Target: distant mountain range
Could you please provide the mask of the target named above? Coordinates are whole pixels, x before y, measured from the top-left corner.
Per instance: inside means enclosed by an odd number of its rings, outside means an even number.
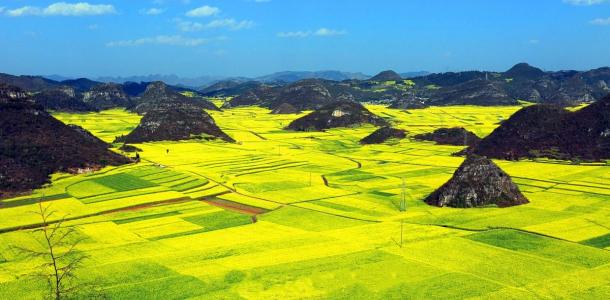
[[[291,83],[306,79],[321,79],[337,81],[349,80],[353,79],[358,80],[366,80],[372,76],[358,72],[346,72],[331,70],[325,71],[283,71],[257,77],[239,77],[217,76],[182,77],[175,75],[165,75],[157,74],[138,76],[106,76],[93,78],[94,81],[107,83],[112,82],[116,83],[135,82],[147,82],[162,81],[169,85],[197,89],[202,89],[210,86],[220,81],[226,81],[228,80],[238,82],[256,81],[270,83],[280,82]],[[53,75],[44,75],[39,77],[59,82],[76,79],[76,77],[63,76],[55,74]],[[426,75],[430,73],[427,72],[410,72],[401,74],[402,77],[407,78]]]
[[[459,105],[518,105],[520,100],[536,103],[553,103],[561,105],[574,105],[596,101],[610,94],[610,68],[606,67],[585,71],[565,71],[547,72],[526,63],[520,63],[505,72],[472,71],[437,73],[413,77],[418,74],[428,74],[423,72],[401,74],[389,69],[371,77],[360,73],[350,73],[335,71],[305,72],[281,72],[255,78],[236,77],[223,80],[210,81],[214,77],[199,77],[209,83],[198,88],[188,88],[175,83],[184,82],[177,76],[164,76],[160,77],[174,90],[188,94],[209,97],[232,97],[225,105],[229,107],[248,105],[258,105],[275,109],[288,104],[298,111],[318,108],[333,101],[350,100],[391,104],[393,108],[411,109],[432,106]],[[102,78],[102,81],[83,78],[57,81],[39,76],[17,76],[0,73],[0,83],[18,87],[30,93],[36,102],[48,109],[96,110],[126,105],[143,93],[152,80],[158,79],[160,75],[137,77]],[[119,81],[118,85],[100,85],[106,81]]]

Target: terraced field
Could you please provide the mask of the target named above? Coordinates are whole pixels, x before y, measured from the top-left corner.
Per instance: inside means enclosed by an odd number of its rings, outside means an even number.
[[[466,210],[430,207],[421,200],[449,179],[463,158],[450,155],[462,148],[404,139],[380,145],[361,146],[358,141],[376,129],[370,126],[336,129],[325,132],[291,132],[282,130],[296,115],[271,115],[267,109],[252,107],[210,112],[221,127],[239,143],[191,141],[140,144],[142,163],[81,175],[55,174],[52,185],[26,196],[0,202],[0,294],[5,298],[39,299],[47,289],[39,278],[28,276],[41,261],[25,259],[14,246],[42,248],[40,233],[35,230],[40,221],[32,212],[41,198],[72,226],[83,241],[77,248],[89,256],[77,276],[80,283],[94,284],[96,292],[115,299],[214,299],[262,299],[330,298],[334,299],[409,298],[493,298],[498,299],[565,298],[605,299],[610,297],[610,172],[607,164],[574,165],[555,161],[496,162],[512,177],[532,203],[507,209],[489,208]],[[368,109],[408,131],[410,136],[443,127],[462,126],[483,137],[520,107],[448,107],[403,111],[372,105]],[[108,142],[136,127],[140,117],[116,109],[95,114],[56,114],[63,122],[81,125]],[[403,213],[398,208],[404,189],[408,207]]]

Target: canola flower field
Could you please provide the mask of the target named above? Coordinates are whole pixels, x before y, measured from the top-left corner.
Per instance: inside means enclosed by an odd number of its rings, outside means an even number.
[[[77,283],[93,284],[97,292],[110,299],[408,299],[413,298],[442,299],[467,298],[506,299],[557,298],[601,299],[610,298],[610,166],[601,163],[576,165],[555,161],[495,161],[511,176],[531,203],[519,207],[467,209],[438,208],[427,205],[421,200],[449,179],[464,158],[450,155],[462,148],[407,139],[362,147],[358,141],[376,129],[371,126],[334,129],[323,132],[290,132],[282,129],[298,115],[274,115],[264,108],[248,107],[210,113],[221,128],[239,142],[235,144],[195,140],[138,144],[142,162],[80,175],[54,174],[52,184],[29,195],[0,202],[0,299],[43,299],[47,290],[45,281],[30,275],[42,261],[25,258],[14,246],[44,249],[39,230],[40,218],[33,214],[41,197],[80,237],[79,251],[89,256],[77,273]],[[379,105],[368,105],[369,110],[389,120],[411,136],[443,127],[461,126],[483,137],[521,107],[439,107],[406,111],[390,109]],[[111,110],[98,113],[78,114],[58,113],[54,116],[66,123],[80,125],[107,142],[137,127],[140,117],[122,110]],[[400,211],[401,198],[406,198],[406,211]]]

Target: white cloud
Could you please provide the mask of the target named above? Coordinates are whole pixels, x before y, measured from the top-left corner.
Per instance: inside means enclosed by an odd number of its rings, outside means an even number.
[[[210,41],[202,38],[188,38],[178,35],[169,36],[163,35],[158,36],[131,40],[113,41],[106,44],[107,47],[132,47],[146,45],[161,45],[178,46],[189,47],[200,46]]]
[[[3,11],[4,13],[5,8],[4,7],[0,7],[0,15]]]
[[[50,5],[44,8],[33,6],[25,6],[20,8],[9,10],[7,11],[7,15],[15,17],[32,15],[35,16],[87,16],[113,14],[117,12],[113,5],[103,4],[99,4],[95,5],[84,2],[74,3],[58,2]]]
[[[532,39],[528,41],[530,45],[531,44],[539,44],[540,42],[540,40],[536,39]]]
[[[291,32],[281,32],[277,34],[278,37],[283,38],[302,38],[310,36],[313,33],[310,31],[293,31]]]
[[[246,20],[239,21],[235,21],[237,20],[230,18],[232,19],[222,19],[214,20],[208,23],[204,26],[206,29],[223,28],[227,28],[231,30],[236,30],[247,29],[252,27],[256,24],[252,21]]]
[[[606,2],[608,0],[563,0],[563,2],[568,4],[582,6],[587,6],[599,4]]]
[[[221,10],[219,8],[206,5],[198,8],[196,8],[187,12],[186,15],[190,17],[204,17],[213,16],[219,14]]]
[[[332,36],[343,35],[347,34],[347,32],[343,30],[336,30],[325,28],[321,28],[315,32],[315,35],[320,36]]]
[[[88,26],[87,25],[87,29],[92,30],[96,30],[100,28],[101,27],[97,24],[92,24]]]
[[[150,15],[159,15],[165,12],[165,10],[160,8],[148,8],[150,9],[145,9],[141,10],[141,14]]]
[[[222,19],[214,20],[204,24],[199,22],[186,21],[179,19],[174,19],[177,25],[179,30],[186,32],[194,32],[203,30],[208,29],[216,29],[225,28],[231,30],[236,30],[247,29],[252,27],[256,24],[254,22],[247,20],[238,21],[234,19]]]
[[[41,8],[29,6],[25,6],[23,7],[7,11],[7,15],[14,17],[29,15],[40,15],[42,12]]]
[[[299,31],[281,32],[277,34],[278,37],[283,38],[303,38],[311,36],[329,37],[343,35],[347,34],[347,31],[343,30],[337,30],[325,28],[321,28],[315,31],[307,30],[309,31]]]
[[[591,20],[589,23],[593,25],[606,26],[610,26],[610,18],[596,18],[598,19]]]

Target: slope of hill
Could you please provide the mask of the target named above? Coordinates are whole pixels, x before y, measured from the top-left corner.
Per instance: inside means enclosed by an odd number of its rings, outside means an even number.
[[[39,76],[16,76],[8,74],[0,73],[0,83],[2,83],[13,86],[18,87],[28,92],[35,92],[44,90],[50,88],[56,87],[62,85],[58,82]]]
[[[510,159],[517,159],[527,157],[546,157],[560,159],[570,159],[601,160],[610,158],[610,95],[603,99],[575,112],[569,112],[559,107],[548,105],[537,105],[524,108],[512,116],[474,148],[473,152],[477,154],[495,158]]]
[[[62,123],[44,111],[37,105],[20,89],[3,85],[0,88],[0,197],[37,188],[48,182],[50,174],[57,172],[75,172],[81,169],[97,169],[107,165],[118,165],[128,163],[128,159],[109,150],[109,145],[80,128],[76,129]]]

